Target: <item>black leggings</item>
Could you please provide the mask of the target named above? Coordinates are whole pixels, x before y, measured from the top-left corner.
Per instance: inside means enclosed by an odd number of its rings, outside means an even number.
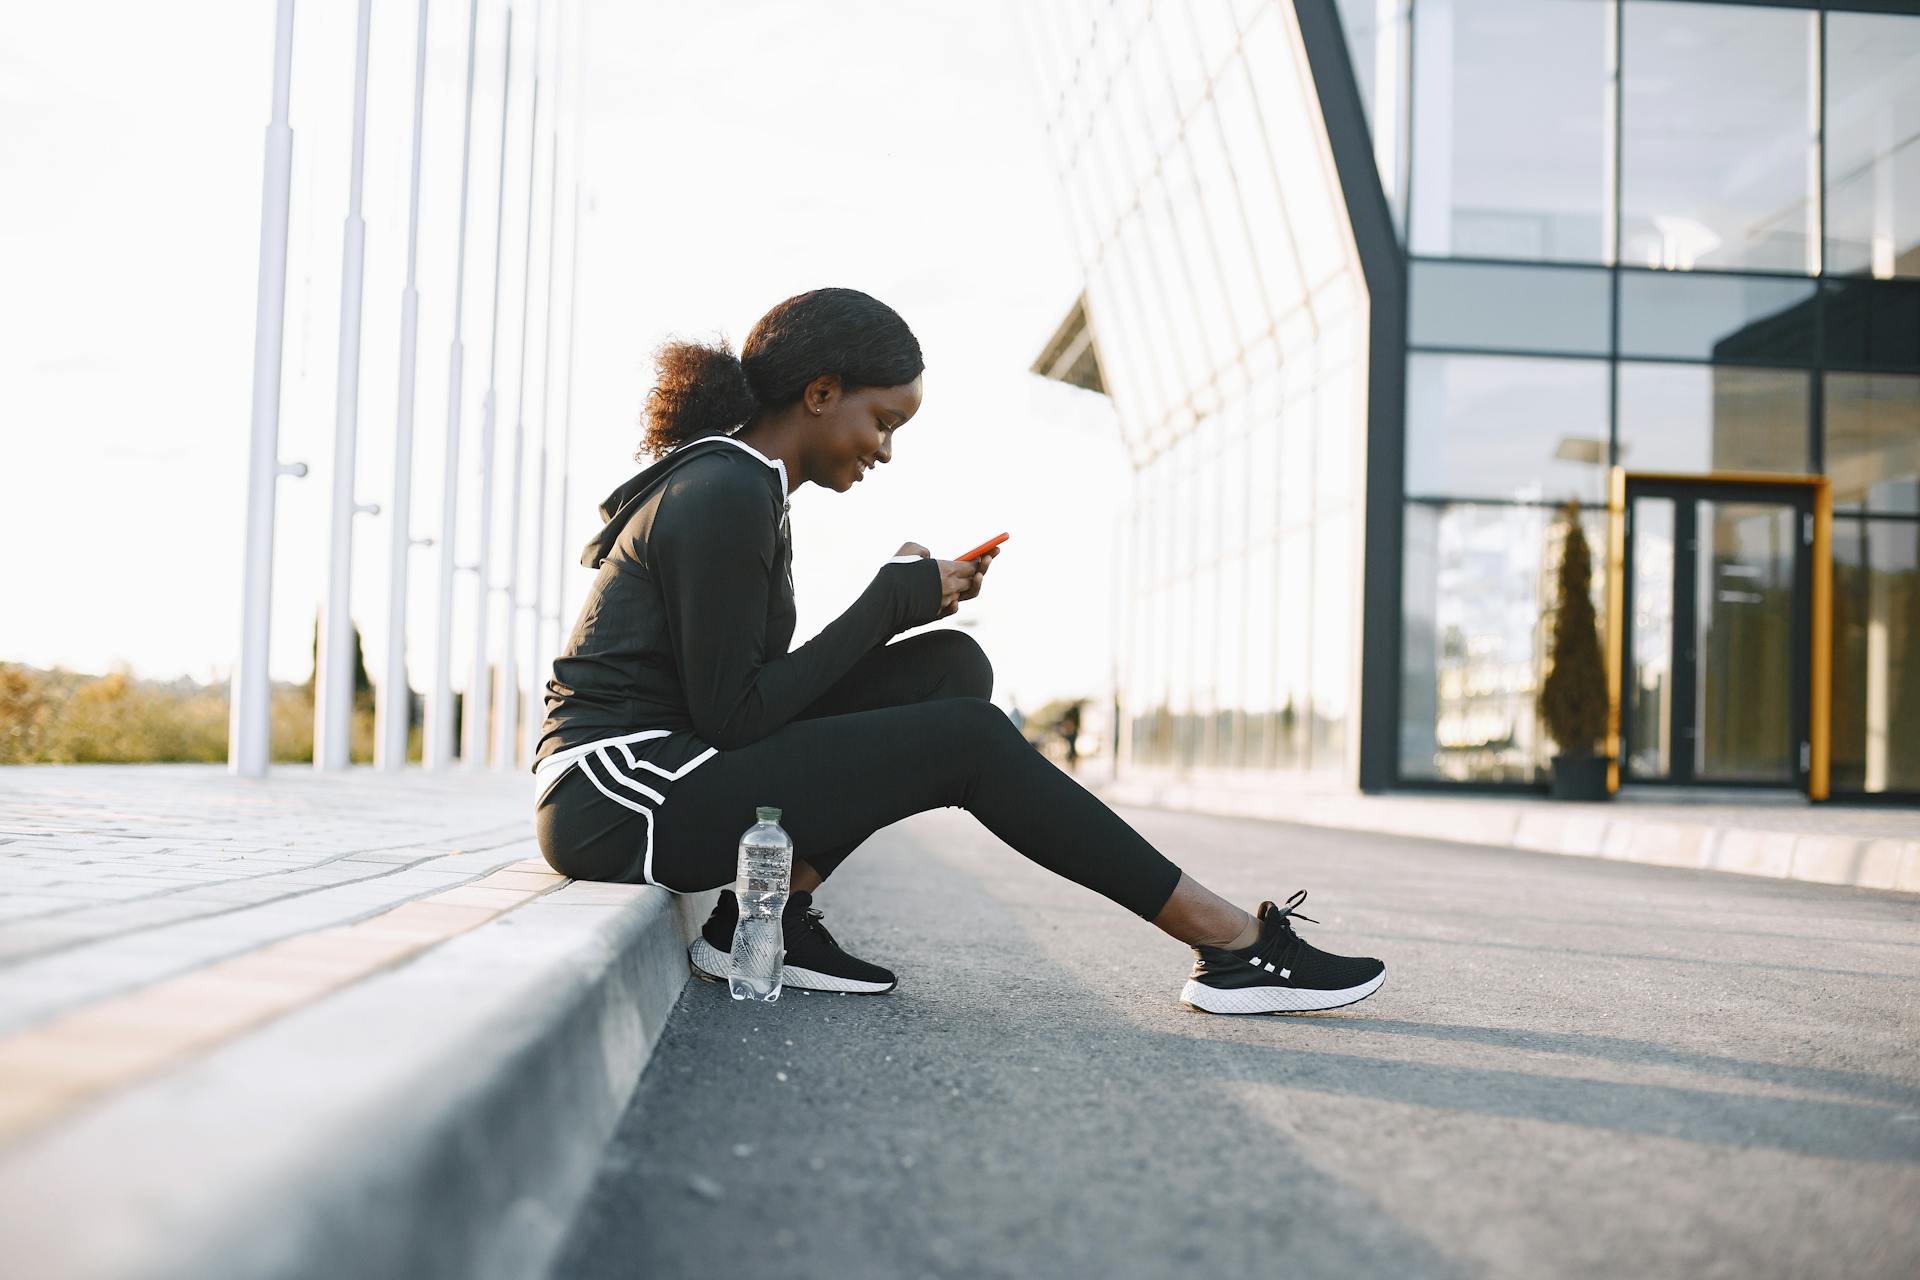
[[[734,878],[737,842],[761,805],[778,806],[798,858],[826,877],[873,832],[916,813],[950,805],[965,808],[997,837],[1043,867],[1102,894],[1150,921],[1161,912],[1182,871],[1076,781],[1033,748],[991,701],[992,667],[977,642],[961,630],[929,631],[875,650],[796,719],[756,743],[715,755],[675,782],[654,818],[654,879],[677,892],[694,892],[728,884]],[[634,863],[634,845],[645,838],[645,819],[601,797],[576,768],[552,790],[537,814],[541,846],[557,869],[581,879],[615,879]]]

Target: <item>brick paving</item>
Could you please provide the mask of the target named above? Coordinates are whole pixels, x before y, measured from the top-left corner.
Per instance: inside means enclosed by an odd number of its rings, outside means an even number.
[[[380,775],[364,769],[329,776],[298,767],[248,781],[207,766],[30,766],[0,770],[0,1093],[0,1136],[46,1122],[85,1102],[386,967],[565,883],[539,860],[530,825],[530,785],[516,775],[473,773]]]

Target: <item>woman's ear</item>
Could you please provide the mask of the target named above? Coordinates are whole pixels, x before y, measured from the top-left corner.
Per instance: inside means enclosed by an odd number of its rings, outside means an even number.
[[[839,397],[841,390],[841,380],[837,374],[824,374],[817,377],[808,384],[803,394],[803,400],[810,412],[816,416],[821,415],[829,409]]]

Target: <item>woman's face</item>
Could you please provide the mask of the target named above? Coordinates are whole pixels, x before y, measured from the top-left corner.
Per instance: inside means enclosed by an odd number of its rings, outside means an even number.
[[[808,409],[818,411],[810,471],[813,482],[845,493],[872,468],[890,460],[895,432],[915,415],[922,401],[923,375],[906,384],[889,387],[864,387],[850,393],[842,391],[838,377],[826,376],[810,384],[804,396]]]

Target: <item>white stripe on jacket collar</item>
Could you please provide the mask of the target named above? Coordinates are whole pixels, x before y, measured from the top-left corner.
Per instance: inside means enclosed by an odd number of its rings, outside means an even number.
[[[732,435],[728,434],[718,437],[744,450],[778,472],[781,481],[783,502],[787,500],[790,494],[787,474],[783,460],[770,458],[752,446]]]

